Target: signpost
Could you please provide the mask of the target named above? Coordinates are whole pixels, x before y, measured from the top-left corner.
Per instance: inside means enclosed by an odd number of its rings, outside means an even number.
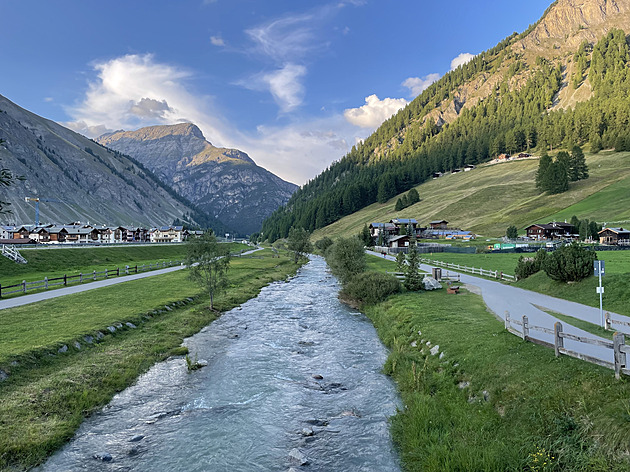
[[[605,262],[602,260],[595,260],[594,263],[594,274],[599,277],[599,285],[596,289],[596,293],[598,293],[600,298],[600,314],[601,324],[606,330],[606,325],[604,317],[603,308],[603,298],[604,288],[602,285],[602,278],[605,274]]]

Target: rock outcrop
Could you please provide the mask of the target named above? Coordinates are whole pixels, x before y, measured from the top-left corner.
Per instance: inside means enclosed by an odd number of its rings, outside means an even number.
[[[259,230],[264,219],[280,206],[286,203],[297,186],[283,180],[256,164],[246,153],[235,149],[217,148],[207,141],[198,127],[189,122],[174,125],[146,127],[135,131],[121,131],[104,135],[96,139],[100,144],[135,158],[169,184],[180,194],[239,233],[246,234]]]

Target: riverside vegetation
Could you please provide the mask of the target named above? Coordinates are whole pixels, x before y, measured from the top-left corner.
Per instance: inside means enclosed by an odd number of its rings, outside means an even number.
[[[41,462],[70,438],[85,417],[109,402],[113,395],[127,387],[153,364],[173,355],[186,355],[187,349],[181,347],[182,340],[198,331],[219,316],[216,311],[209,309],[209,296],[189,281],[185,270],[37,303],[33,305],[4,310],[0,319],[0,369],[10,374],[0,385],[0,470],[26,469]],[[225,311],[255,296],[263,286],[294,273],[297,267],[283,251],[278,254],[266,249],[256,254],[256,258],[236,258],[231,261],[227,289],[215,298],[215,310]],[[118,325],[123,327],[111,333],[104,328]],[[64,345],[69,347],[63,354],[57,351]],[[99,331],[107,334],[99,341],[97,335]],[[92,343],[85,342],[85,336],[92,336]],[[74,346],[74,342],[80,342],[80,349]],[[126,322],[138,328],[127,327]]]
[[[495,471],[621,471],[630,468],[627,452],[630,447],[629,397],[630,385],[625,378],[617,382],[608,370],[567,356],[556,358],[552,350],[521,340],[505,331],[503,323],[488,311],[481,297],[466,291],[456,295],[447,295],[444,290],[427,292],[405,292],[391,295],[384,301],[374,304],[363,303],[363,310],[373,322],[382,340],[391,351],[384,370],[397,382],[405,407],[392,419],[392,433],[405,470],[442,471],[474,470]],[[369,269],[394,271],[395,263],[367,255]],[[429,349],[437,347],[441,354],[432,355]]]

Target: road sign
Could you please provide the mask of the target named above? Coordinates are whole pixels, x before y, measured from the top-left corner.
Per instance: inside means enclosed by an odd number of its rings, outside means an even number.
[[[601,294],[605,293],[604,292],[604,288],[603,286],[601,287],[596,287],[596,293]]]
[[[604,276],[605,274],[605,261],[601,260],[598,260],[594,261],[594,275],[597,276]]]

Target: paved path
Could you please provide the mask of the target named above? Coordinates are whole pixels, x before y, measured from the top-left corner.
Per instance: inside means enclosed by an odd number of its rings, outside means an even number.
[[[4,300],[0,300],[0,310],[10,308],[21,306],[66,295],[70,294],[79,293],[95,289],[154,276],[160,275],[176,271],[184,268],[186,266],[182,265],[152,271],[143,273],[102,280],[38,293],[29,295],[20,296]],[[242,255],[249,255],[264,248],[258,248],[253,250],[242,253]]]
[[[500,318],[505,320],[505,311],[509,312],[511,318],[520,320],[523,315],[527,315],[530,325],[542,326],[553,330],[554,324],[558,319],[537,308],[539,306],[547,310],[570,316],[599,325],[600,321],[599,308],[592,307],[504,284],[490,280],[449,270],[448,272],[460,275],[462,283],[473,285],[479,287],[487,307]],[[613,362],[613,350],[565,339],[564,344],[565,348],[603,360]],[[604,339],[561,321],[565,332],[590,338]],[[530,331],[530,336],[552,344],[554,340],[552,336],[539,331]],[[610,312],[613,318],[630,323],[630,317],[617,314]],[[425,271],[430,273],[433,266],[421,263],[421,270]],[[613,325],[613,329],[630,334],[630,329]],[[368,251],[372,256],[383,257],[380,253]],[[389,260],[395,260],[394,256],[385,256]]]

